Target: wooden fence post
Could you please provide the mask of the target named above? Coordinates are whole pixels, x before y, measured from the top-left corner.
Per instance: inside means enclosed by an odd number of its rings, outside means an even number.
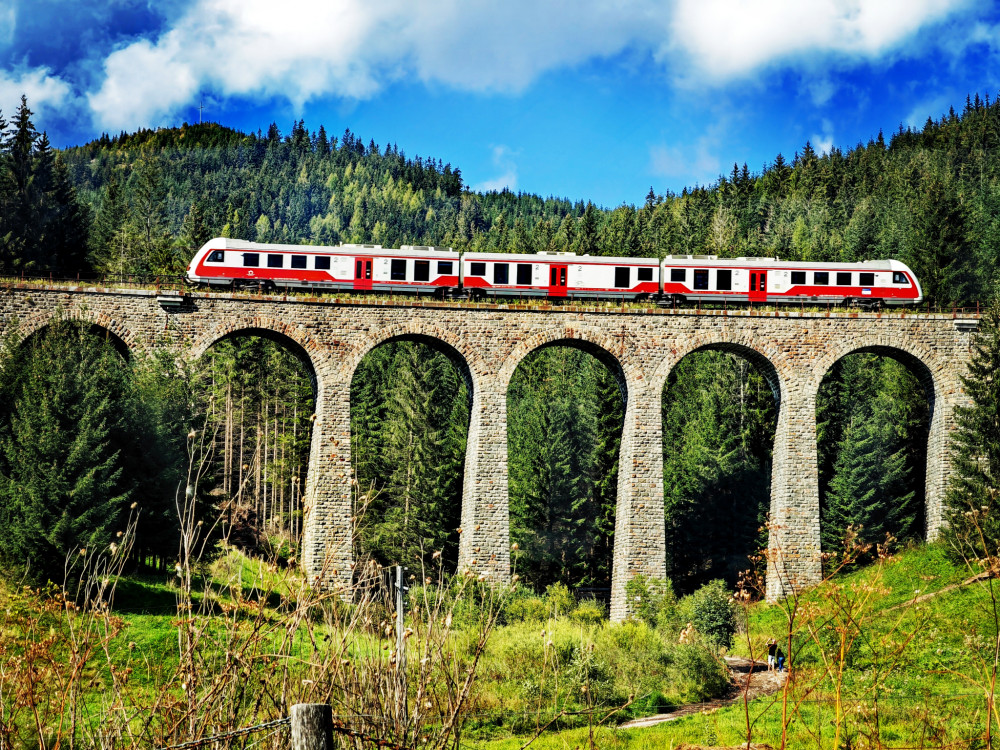
[[[291,707],[290,717],[291,721],[291,750],[333,750],[332,713],[332,707],[326,704],[296,704]]]

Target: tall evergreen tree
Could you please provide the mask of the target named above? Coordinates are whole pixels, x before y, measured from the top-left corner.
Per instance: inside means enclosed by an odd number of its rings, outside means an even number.
[[[946,510],[949,523],[944,533],[957,553],[974,559],[996,556],[1000,547],[1000,418],[1000,379],[996,376],[1000,369],[1000,304],[994,303],[982,317],[979,328],[973,340],[972,355],[963,383],[970,406],[956,408],[958,428],[954,434],[952,460],[953,468],[952,479],[946,494]]]
[[[109,544],[132,489],[124,477],[120,463],[124,434],[124,414],[118,402],[126,387],[123,362],[111,345],[88,335],[81,327],[59,322],[25,343],[31,350],[22,360],[23,367],[4,397],[9,409],[0,445],[2,468],[0,475],[0,552],[7,567],[25,567],[31,580],[61,580],[68,556],[75,555],[81,548],[102,549]]]

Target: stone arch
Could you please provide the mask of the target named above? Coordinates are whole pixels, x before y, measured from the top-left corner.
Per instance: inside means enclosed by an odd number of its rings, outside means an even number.
[[[943,395],[945,391],[953,392],[961,387],[958,378],[952,374],[952,370],[939,361],[933,353],[923,346],[904,337],[882,335],[857,336],[828,352],[817,360],[812,370],[812,376],[817,390],[825,376],[837,361],[851,354],[862,353],[871,353],[892,358],[907,367],[920,381],[930,401]]]
[[[662,579],[662,494],[657,503],[655,492],[645,482],[647,458],[640,449],[650,441],[643,439],[641,426],[647,422],[642,415],[646,414],[643,371],[629,355],[628,335],[620,336],[564,325],[547,329],[525,337],[507,354],[496,376],[496,385],[506,410],[511,381],[518,367],[532,354],[548,348],[564,346],[589,354],[609,370],[617,385],[622,406],[621,419],[615,433],[620,440],[618,451],[618,480],[615,501],[614,543],[610,553],[611,615],[619,620],[626,615],[625,589],[626,581],[639,574]],[[658,504],[661,519],[647,517]],[[504,447],[509,436],[506,418],[503,424]],[[510,469],[508,463],[503,469],[506,480]],[[662,489],[660,479],[655,486]]]
[[[851,354],[869,353],[889,357],[906,367],[920,382],[927,400],[929,415],[926,454],[925,495],[925,517],[926,537],[930,542],[937,538],[944,522],[944,496],[950,474],[950,458],[948,450],[948,436],[954,424],[954,408],[963,391],[961,381],[954,367],[942,362],[931,350],[905,337],[882,335],[869,335],[854,338],[818,359],[812,372],[810,392],[814,404],[823,379],[836,362]]]
[[[330,367],[330,355],[328,349],[297,326],[270,318],[233,316],[226,318],[223,322],[206,334],[198,338],[193,344],[189,353],[190,359],[199,359],[213,346],[221,341],[240,335],[258,336],[283,345],[298,359],[305,365],[310,375],[317,404],[320,400],[320,393]]]
[[[480,357],[471,346],[470,342],[453,331],[415,321],[407,324],[392,325],[378,330],[368,335],[346,355],[340,369],[340,375],[347,382],[351,382],[358,367],[365,356],[380,345],[394,341],[414,341],[426,343],[439,349],[456,365],[469,387],[471,395],[474,386],[472,372],[481,369]]]
[[[526,337],[520,341],[506,357],[498,371],[498,382],[505,391],[513,374],[524,359],[535,350],[551,346],[568,346],[582,350],[592,355],[608,367],[616,379],[624,402],[627,402],[628,383],[643,379],[641,369],[628,355],[627,334],[616,336],[566,325],[545,330]]]
[[[770,387],[779,411],[783,395],[787,393],[788,365],[779,350],[765,338],[760,340],[752,336],[729,336],[722,332],[709,332],[685,338],[680,345],[672,348],[655,369],[652,376],[652,386],[657,392],[662,392],[670,373],[679,362],[687,356],[698,351],[723,351],[733,353],[750,361],[762,374]]]
[[[769,494],[769,514],[773,519],[780,516],[789,483],[787,467],[789,463],[782,448],[787,439],[789,408],[788,401],[795,396],[792,392],[795,381],[794,370],[779,348],[766,338],[740,333],[734,336],[729,330],[700,332],[693,336],[685,337],[673,345],[667,354],[657,365],[651,378],[651,384],[657,394],[664,395],[670,375],[683,360],[696,353],[712,351],[733,354],[749,362],[764,378],[770,389],[774,404],[774,425],[775,431],[771,448],[770,476],[759,486]],[[773,547],[786,544],[769,534],[768,544]],[[755,547],[745,549],[747,556],[757,552]],[[660,481],[664,482],[664,466],[660,465]]]
[[[18,322],[16,328],[22,342],[37,334],[58,320],[74,322],[89,325],[93,332],[98,333],[104,331],[112,345],[125,361],[130,361],[134,351],[143,349],[135,334],[119,320],[105,313],[94,313],[85,308],[74,308],[41,313]]]

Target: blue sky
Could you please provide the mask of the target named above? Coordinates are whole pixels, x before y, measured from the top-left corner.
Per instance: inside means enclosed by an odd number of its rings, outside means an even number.
[[[659,192],[713,182],[736,162],[758,172],[780,152],[789,158],[808,140],[821,152],[834,145],[845,149],[875,136],[962,108],[967,94],[996,95],[1000,86],[1000,12],[994,4],[967,0],[459,0],[109,0],[0,0],[0,109],[8,120],[25,92],[37,123],[57,146],[76,145],[104,133],[197,122],[202,101],[204,118],[252,132],[275,122],[284,133],[301,117],[311,131],[323,124],[332,136],[348,128],[366,141],[394,142],[409,155],[435,156],[460,168],[473,189],[510,189],[615,205],[641,203],[650,187]]]

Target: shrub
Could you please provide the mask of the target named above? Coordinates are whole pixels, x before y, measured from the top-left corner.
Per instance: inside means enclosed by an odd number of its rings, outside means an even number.
[[[670,582],[638,575],[626,584],[626,597],[633,607],[633,616],[652,626],[658,627],[669,632],[678,621],[676,606],[677,602]]]
[[[553,617],[557,617],[562,614],[567,614],[577,605],[574,597],[567,586],[563,583],[556,583],[548,586],[545,595],[545,600]]]
[[[522,622],[541,622],[547,619],[551,611],[551,607],[547,603],[546,599],[536,594],[529,589],[519,586],[514,593],[505,604],[501,617],[504,624],[512,624]]]
[[[727,589],[723,581],[717,579],[709,582],[682,601],[682,608],[695,628],[709,640],[719,646],[727,649],[731,646],[737,623],[737,612],[730,593]]]
[[[607,613],[605,607],[599,602],[592,598],[588,598],[581,601],[577,604],[576,608],[569,613],[569,619],[574,622],[585,625],[596,626],[603,622],[607,617]]]

